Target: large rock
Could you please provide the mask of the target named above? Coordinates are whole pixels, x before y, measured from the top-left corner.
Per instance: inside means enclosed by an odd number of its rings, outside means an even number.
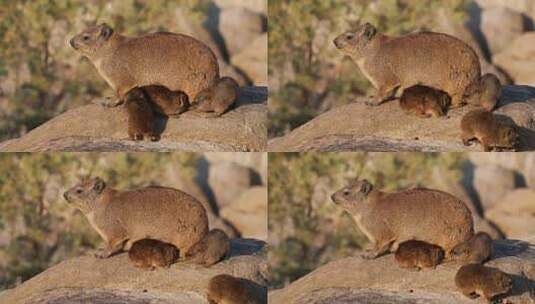
[[[535,188],[535,153],[470,153],[469,158],[476,166],[487,165],[497,165],[523,174],[523,178],[527,185],[532,188]]]
[[[268,66],[268,56],[267,52],[268,44],[267,33],[258,36],[252,42],[238,54],[231,58],[231,63],[245,73],[252,81],[256,85],[268,85],[268,76],[267,72]]]
[[[308,304],[361,303],[371,304],[400,303],[426,303],[443,304],[474,303],[474,301],[465,297],[456,288],[454,282],[454,276],[460,265],[453,263],[439,265],[436,269],[417,272],[410,271],[400,268],[391,254],[374,260],[365,260],[356,257],[344,258],[324,265],[307,275],[292,283],[288,287],[270,292],[269,297],[269,303]],[[513,294],[506,298],[516,304],[533,303],[535,297],[531,291],[535,286],[535,246],[525,242],[507,240],[494,242],[494,254],[488,265],[498,268],[514,276]]]
[[[534,19],[535,17],[535,0],[509,0],[505,1],[501,0],[476,0],[476,3],[481,7],[485,9],[493,8],[498,7],[505,7],[526,15]]]
[[[496,224],[505,234],[508,238],[526,239],[535,236],[535,190],[527,188],[515,190],[506,195],[501,201],[501,202],[486,212],[487,218]]]
[[[376,107],[366,106],[364,100],[336,108],[317,117],[294,130],[285,136],[270,140],[268,146],[269,151],[350,151],[355,150],[378,151],[482,151],[481,145],[463,146],[460,138],[460,121],[463,115],[472,110],[472,106],[449,110],[448,119],[436,118],[424,119],[406,114],[400,109],[398,100],[390,101]],[[500,107],[514,102],[535,104],[535,88],[524,86],[505,86],[500,99]],[[519,150],[523,151],[535,149],[535,133],[530,130],[525,130]]]
[[[215,164],[221,162],[233,162],[246,167],[253,169],[256,173],[260,174],[261,179],[263,184],[267,184],[268,157],[267,153],[258,152],[236,153],[226,153],[208,152],[203,154],[210,164]]]
[[[252,171],[248,168],[232,162],[222,162],[214,164],[209,167],[209,173],[208,184],[214,195],[215,200],[219,208],[221,209],[231,204],[245,191],[251,186],[252,176]]]
[[[510,46],[510,43],[516,38],[522,34],[524,30],[524,18],[521,14],[508,8],[500,7],[495,7],[483,11],[481,15],[481,31],[484,35],[491,54],[496,54]]]
[[[487,210],[499,203],[504,196],[515,188],[515,172],[498,166],[489,165],[491,166],[482,166],[476,167],[474,174],[474,179],[473,183],[479,197],[483,210]]]
[[[227,0],[214,0],[214,3],[219,7],[223,9],[237,7],[245,8],[250,10],[254,12],[261,13],[267,15],[268,4],[268,0],[249,0],[245,1]]]
[[[24,303],[41,304],[94,303],[92,304],[123,303],[140,304],[144,303],[165,304],[206,304],[205,295],[209,279],[218,274],[225,273],[250,280],[258,285],[256,292],[263,293],[267,284],[268,266],[266,260],[266,254],[265,243],[259,241],[238,239],[231,242],[231,258],[208,268],[182,262],[176,263],[169,268],[152,271],[139,270],[130,263],[126,254],[121,254],[103,260],[88,256],[70,259],[50,268],[13,289],[0,293],[0,303],[20,304]]]
[[[265,240],[267,240],[268,233],[267,222],[268,214],[267,187],[257,186],[250,189],[244,192],[237,201],[221,210],[221,216],[226,219],[236,227],[241,233],[242,237],[247,237]]]
[[[493,59],[494,63],[501,67],[506,72],[510,75],[516,84],[529,85],[535,85],[535,76],[533,72],[535,69],[535,62],[533,58],[535,57],[535,32],[527,32],[518,37],[511,43],[509,47],[494,56]]]
[[[39,126],[20,138],[8,141],[0,144],[0,151],[10,152],[21,151],[168,151],[176,150],[191,151],[265,151],[267,134],[267,87],[251,87],[242,89],[240,98],[237,103],[236,108],[217,118],[200,118],[186,112],[181,117],[165,120],[161,118],[159,122],[163,130],[162,139],[158,142],[135,142],[128,139],[127,130],[127,117],[124,107],[108,108],[93,104],[70,110]]]
[[[219,30],[225,42],[225,44],[230,56],[235,55],[246,48],[259,36],[265,31],[265,17],[246,8],[240,7],[231,7],[221,11],[219,19]],[[260,51],[267,51],[267,49],[261,49]]]

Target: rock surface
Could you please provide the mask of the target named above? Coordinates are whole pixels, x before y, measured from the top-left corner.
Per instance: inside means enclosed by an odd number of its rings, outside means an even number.
[[[252,177],[252,173],[250,169],[233,162],[222,162],[210,166],[209,171],[208,185],[209,185],[219,208],[223,208],[231,204],[245,191],[251,186]]]
[[[535,190],[527,188],[520,188],[508,193],[498,204],[486,211],[486,217],[493,222],[509,237],[519,239],[527,239],[535,235]]]
[[[508,8],[500,7],[495,7],[484,10],[481,15],[481,30],[491,53],[492,54],[496,54],[510,46],[510,43],[524,31],[524,20],[521,14]]]
[[[477,166],[474,172],[474,187],[478,194],[483,210],[486,210],[501,202],[499,201],[505,196],[504,195],[515,188],[515,173],[511,170],[506,169],[498,166],[489,165],[487,166]]]
[[[264,16],[242,7],[231,7],[222,10],[220,15],[219,28],[222,36],[223,36],[227,50],[231,56],[237,54],[249,45],[259,36],[265,31],[265,23]],[[261,49],[267,52],[267,49]]]
[[[158,142],[135,142],[128,139],[126,111],[123,106],[108,108],[93,104],[73,109],[66,112],[39,126],[20,138],[11,140],[0,144],[0,151],[9,152],[26,151],[30,152],[43,151],[170,151],[174,150],[193,151],[265,151],[267,132],[267,87],[249,87],[241,89],[240,96],[235,108],[218,118],[201,118],[187,112],[176,118],[165,119],[161,118],[159,122],[163,130],[162,139]]]
[[[317,304],[352,303],[380,304],[389,303],[430,303],[437,304],[474,303],[474,301],[463,296],[456,288],[454,282],[454,276],[460,265],[453,263],[442,264],[433,270],[425,270],[418,272],[407,271],[397,266],[392,254],[373,260],[365,260],[356,257],[344,258],[327,264],[294,282],[284,289],[276,290],[269,293],[269,303],[303,303]],[[503,240],[494,242],[494,252],[491,261],[486,264],[513,275],[514,284],[512,294],[507,299],[516,304],[533,303],[535,296],[532,292],[535,288],[535,246],[526,242],[510,240]]]
[[[256,239],[267,240],[268,234],[267,222],[268,216],[267,187],[257,186],[244,191],[240,197],[233,203],[221,210],[221,216],[231,223],[241,232],[243,237],[256,238]]]
[[[503,51],[497,54],[493,57],[494,63],[500,67],[511,76],[516,84],[531,85],[535,85],[535,76],[532,71],[535,70],[535,62],[533,59],[535,55],[535,32],[527,32],[518,37],[511,42],[510,46]]]
[[[250,280],[258,284],[258,293],[265,292],[267,281],[268,265],[267,267],[265,243],[254,240],[237,239],[232,241],[231,256],[230,258],[209,268],[180,262],[173,265],[168,269],[158,269],[154,271],[146,271],[140,270],[131,265],[126,254],[120,254],[107,259],[101,260],[89,256],[85,256],[68,260],[50,268],[14,289],[8,290],[0,294],[0,303],[20,304],[25,303],[39,304],[88,303],[98,304],[111,303],[120,303],[189,304],[206,303],[205,294],[209,279],[218,274],[225,273]]]
[[[231,58],[232,64],[247,74],[255,84],[262,85],[268,85],[268,57],[267,52],[268,44],[267,33],[259,36],[249,43],[250,44],[239,53]]]
[[[507,169],[516,171],[521,174],[524,181],[528,187],[535,188],[535,153],[516,153],[512,154],[500,153],[472,153],[468,155],[471,162],[478,166],[489,165],[493,165],[500,166]]]
[[[376,107],[368,106],[362,101],[339,107],[319,116],[282,137],[271,139],[268,145],[269,151],[349,151],[353,150],[384,151],[483,151],[479,144],[466,147],[460,142],[460,121],[463,115],[472,110],[473,106],[466,106],[448,111],[449,119],[437,118],[423,119],[403,113],[399,106],[399,102],[397,100],[388,102]],[[531,109],[531,113],[525,114],[535,118],[535,88],[526,86],[505,86],[500,98],[499,107],[514,103],[524,103]],[[522,136],[519,151],[535,150],[535,130],[520,128]]]

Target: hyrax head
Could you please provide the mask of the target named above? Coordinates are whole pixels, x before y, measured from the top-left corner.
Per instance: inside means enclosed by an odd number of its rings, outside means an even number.
[[[78,209],[85,213],[90,212],[93,210],[95,202],[104,190],[106,186],[106,184],[101,178],[98,177],[90,179],[86,179],[81,182],[68,190],[63,195],[66,201],[73,206]]]
[[[365,23],[365,24],[358,26],[355,30],[351,30],[344,33],[335,38],[333,42],[338,49],[342,52],[347,55],[359,56],[369,43],[373,39],[377,33],[377,29],[369,23]]]
[[[84,30],[80,33],[74,36],[69,42],[72,47],[77,51],[87,56],[93,54],[111,37],[113,33],[113,29],[105,23],[99,25],[90,27]]]
[[[367,198],[369,193],[373,190],[373,185],[365,179],[363,180],[358,180],[334,193],[331,197],[332,201],[343,208],[347,211],[351,213],[358,208],[359,204],[363,203]]]
[[[498,128],[497,141],[497,146],[501,147],[510,148],[514,148],[517,144],[519,140],[519,137],[518,132],[515,127],[509,126],[504,126],[500,128]]]

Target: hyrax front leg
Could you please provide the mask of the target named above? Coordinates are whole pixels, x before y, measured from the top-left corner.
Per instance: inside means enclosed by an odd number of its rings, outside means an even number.
[[[130,91],[125,97],[125,104],[128,116],[128,132],[130,139],[137,141],[143,140],[146,135],[152,141],[157,141],[159,137],[154,130],[155,119],[153,111],[149,101],[142,90],[142,89],[137,88]]]
[[[118,240],[113,240],[107,243],[107,247],[105,249],[101,249],[94,255],[98,258],[102,258],[101,259],[107,258],[120,251],[123,250],[126,240],[124,239],[120,239]]]
[[[366,249],[365,251],[361,253],[361,257],[365,259],[374,259],[386,253],[390,250],[392,243],[392,241],[388,241],[390,242],[377,243],[370,248]]]

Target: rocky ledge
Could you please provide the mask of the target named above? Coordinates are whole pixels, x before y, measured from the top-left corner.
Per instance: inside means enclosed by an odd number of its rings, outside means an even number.
[[[161,140],[157,142],[135,142],[128,139],[126,110],[121,106],[114,108],[107,108],[94,104],[84,106],[70,110],[56,117],[31,131],[20,138],[0,143],[0,151],[8,152],[65,151],[171,151],[175,150],[190,151],[265,151],[267,136],[267,87],[244,87],[241,92],[235,108],[218,118],[201,118],[186,112],[178,118],[159,119],[159,124],[163,131]]]
[[[482,151],[480,144],[465,147],[460,140],[460,121],[463,115],[474,108],[469,106],[448,111],[448,118],[434,118],[424,119],[406,114],[400,109],[398,100],[390,101],[376,107],[366,106],[364,100],[336,108],[319,116],[282,137],[271,139],[268,145],[269,151],[350,151],[354,150],[377,151]],[[514,122],[520,129],[521,142],[518,151],[535,150],[535,87],[523,86],[505,86],[498,107],[494,112],[501,119],[509,123]]]
[[[264,242],[251,239],[236,239],[231,241],[231,251],[230,258],[209,268],[183,262],[179,262],[166,269],[159,269],[152,271],[139,270],[130,264],[127,254],[120,254],[107,259],[97,259],[91,256],[75,258],[62,262],[50,268],[13,289],[0,293],[0,303],[24,304],[22,303],[43,304],[91,303],[95,304],[114,303],[126,303],[139,304],[143,303],[164,304],[206,304],[205,294],[209,279],[216,275],[224,273],[254,281],[258,293],[266,293],[268,268],[266,260],[266,250]]]
[[[440,264],[436,269],[430,269],[417,272],[401,269],[396,263],[392,254],[373,260],[366,260],[356,257],[346,258],[331,262],[319,268],[283,289],[273,291],[269,293],[269,303],[303,304],[360,303],[374,304],[403,303],[421,303],[446,304],[473,303],[477,302],[463,296],[455,287],[454,278],[456,272],[461,265],[453,263]],[[534,303],[535,299],[535,246],[528,242],[511,240],[503,240],[494,242],[494,252],[491,260],[486,265],[498,268],[513,276],[513,289],[506,299],[515,304]]]

